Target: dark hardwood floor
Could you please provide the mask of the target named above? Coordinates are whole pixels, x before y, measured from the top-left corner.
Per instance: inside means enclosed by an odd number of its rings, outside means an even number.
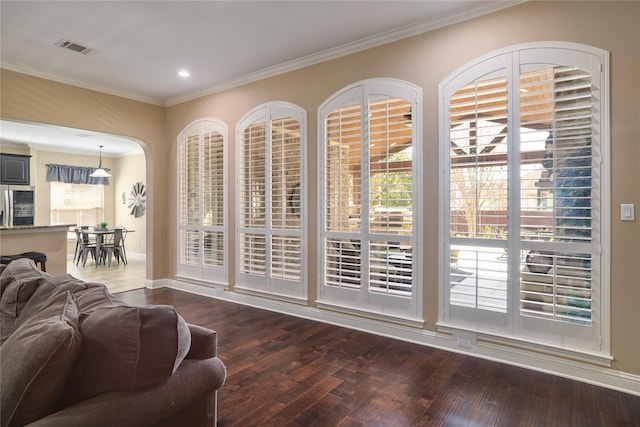
[[[169,304],[175,306],[187,321],[214,329],[219,333],[219,356],[229,368],[227,382],[219,393],[218,426],[561,426],[640,426],[640,397],[524,369],[272,312],[168,289],[140,289],[117,294],[126,302],[138,304]]]

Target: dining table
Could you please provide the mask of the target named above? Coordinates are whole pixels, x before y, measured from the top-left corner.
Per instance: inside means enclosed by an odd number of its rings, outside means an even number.
[[[102,246],[105,242],[106,236],[113,235],[116,229],[114,228],[97,228],[93,227],[82,231],[90,235],[94,235],[96,244],[95,251],[95,263],[97,268],[100,264],[100,255],[102,250]],[[136,230],[123,229],[123,238],[122,245],[124,245],[124,238],[126,235],[126,233],[134,232]]]

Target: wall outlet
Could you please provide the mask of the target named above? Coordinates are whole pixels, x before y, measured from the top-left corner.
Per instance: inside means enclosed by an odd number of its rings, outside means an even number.
[[[456,346],[464,348],[471,348],[474,342],[470,339],[472,338],[460,337],[456,337]]]
[[[470,338],[458,337],[456,339],[456,344],[458,347],[471,348],[472,346],[472,341]]]

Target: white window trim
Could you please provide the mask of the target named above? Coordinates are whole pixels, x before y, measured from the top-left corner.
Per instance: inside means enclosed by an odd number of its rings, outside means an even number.
[[[423,238],[422,227],[423,185],[422,166],[423,162],[422,123],[422,89],[418,86],[403,80],[388,78],[376,78],[357,82],[341,89],[329,97],[317,109],[318,171],[318,194],[317,198],[318,214],[317,297],[316,303],[318,307],[348,314],[358,313],[357,315],[418,328],[423,327],[423,291],[422,244]],[[338,106],[353,99],[355,91],[359,91],[363,112],[368,110],[368,96],[375,94],[405,93],[404,99],[412,103],[412,114],[415,118],[412,124],[413,151],[415,184],[413,190],[413,218],[412,222],[413,232],[410,240],[414,246],[414,254],[412,265],[414,270],[413,289],[411,297],[397,297],[398,301],[403,298],[406,302],[393,307],[385,306],[384,298],[373,295],[373,299],[366,305],[346,301],[341,294],[347,295],[350,290],[336,289],[335,295],[329,295],[324,284],[325,252],[325,240],[328,234],[323,230],[326,219],[324,183],[326,179],[326,140],[324,122],[325,117],[324,110],[331,106]],[[363,139],[368,138],[368,124],[363,120]]]
[[[177,138],[176,151],[176,168],[178,172],[176,178],[176,219],[177,242],[176,259],[177,272],[176,276],[187,281],[202,283],[206,286],[212,284],[228,286],[229,260],[228,252],[229,244],[228,220],[228,126],[223,122],[217,119],[208,117],[196,120],[187,125],[180,133]],[[205,268],[202,264],[196,269],[187,266],[183,266],[180,262],[180,234],[182,227],[180,220],[180,208],[179,203],[181,199],[181,185],[182,173],[180,161],[181,157],[181,143],[184,138],[197,134],[199,139],[199,160],[202,160],[203,147],[202,143],[203,133],[212,130],[216,131],[222,135],[224,141],[223,146],[223,195],[224,211],[223,215],[224,243],[224,252],[223,271],[221,272],[217,269]],[[201,184],[203,180],[202,172],[199,177]],[[210,274],[212,270],[216,270],[214,276]],[[201,232],[205,228],[200,225]]]
[[[512,46],[497,50],[482,56],[458,69],[440,83],[439,88],[440,180],[439,203],[442,209],[439,221],[439,264],[438,280],[439,284],[438,319],[437,328],[443,332],[461,331],[473,334],[474,338],[489,337],[496,343],[512,346],[517,343],[534,351],[546,351],[552,353],[561,348],[560,355],[571,355],[581,360],[588,360],[607,365],[611,363],[610,346],[610,258],[611,254],[610,227],[611,218],[610,161],[609,53],[601,49],[576,43],[558,42],[536,42]],[[600,189],[600,241],[601,257],[599,281],[599,290],[593,294],[599,301],[599,310],[593,313],[594,321],[599,329],[599,342],[593,342],[595,349],[572,348],[544,341],[539,341],[513,332],[518,322],[518,312],[511,312],[509,318],[511,333],[493,332],[478,329],[477,325],[463,324],[447,321],[446,316],[447,304],[445,288],[445,269],[449,269],[448,248],[447,250],[449,231],[447,226],[448,176],[447,160],[448,155],[442,147],[449,147],[445,142],[449,140],[448,117],[448,102],[445,98],[445,86],[463,75],[468,70],[491,61],[503,55],[531,49],[555,50],[549,62],[562,63],[562,57],[571,51],[589,54],[599,58],[600,66],[599,86],[600,106],[600,166],[601,176],[598,185]],[[529,346],[525,343],[535,341],[535,345]],[[508,76],[511,81],[513,76]]]
[[[256,106],[242,117],[236,125],[236,157],[235,162],[236,180],[235,215],[236,227],[235,240],[236,244],[235,263],[236,284],[234,289],[238,292],[257,295],[298,304],[306,304],[308,297],[308,259],[307,240],[308,233],[307,172],[307,111],[295,104],[283,101],[273,101]],[[240,197],[242,181],[242,166],[243,133],[245,128],[258,119],[263,118],[270,128],[271,119],[275,116],[287,116],[298,120],[300,124],[300,156],[301,160],[300,183],[301,192],[300,197],[300,230],[301,248],[300,283],[294,286],[292,281],[278,280],[268,277],[258,277],[242,272],[241,258],[242,217],[242,201]],[[268,138],[267,148],[271,148],[271,141],[270,132]],[[265,223],[266,228],[271,226]],[[270,169],[265,173],[271,173]]]

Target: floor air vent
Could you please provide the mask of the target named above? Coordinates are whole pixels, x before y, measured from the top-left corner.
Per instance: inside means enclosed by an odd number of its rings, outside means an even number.
[[[63,39],[63,40],[58,41],[55,45],[63,48],[77,52],[82,54],[86,54],[91,53],[93,49],[81,45],[72,41]]]

